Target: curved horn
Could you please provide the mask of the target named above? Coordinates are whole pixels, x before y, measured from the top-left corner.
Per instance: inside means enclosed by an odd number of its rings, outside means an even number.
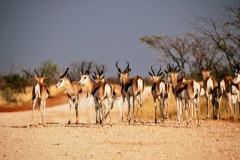
[[[36,67],[34,70],[38,77],[40,77],[37,71],[36,72]]]
[[[160,68],[158,72],[157,73],[158,76],[162,75],[161,74],[162,67],[160,65]]]
[[[178,62],[177,65],[174,69],[175,72],[179,72],[180,70],[180,66]]]
[[[169,62],[167,66],[168,72],[172,72],[172,68]]]
[[[118,60],[116,63],[116,68],[117,68],[119,73],[121,73],[121,70],[119,66],[118,65]]]
[[[87,69],[84,74],[89,74],[90,73],[91,63],[93,62],[89,62],[88,68]]]
[[[104,65],[102,64],[101,76],[104,72]]]
[[[129,63],[130,62],[126,61],[127,65],[126,69],[124,71],[125,73],[129,71]]]
[[[177,65],[174,69],[175,72],[179,66],[179,63],[177,63]]]
[[[41,78],[42,77],[45,70],[44,67],[41,74]]]
[[[154,76],[155,76],[155,73],[153,69],[153,64],[151,67],[151,70]]]
[[[95,67],[97,71],[98,75],[102,74],[101,73],[99,70],[97,64]],[[95,74],[96,76],[96,72],[94,72]]]
[[[65,77],[68,72],[69,68],[67,68],[65,72],[61,77],[61,78]]]
[[[82,62],[81,69],[81,74],[84,74],[84,70],[83,69],[85,62]]]

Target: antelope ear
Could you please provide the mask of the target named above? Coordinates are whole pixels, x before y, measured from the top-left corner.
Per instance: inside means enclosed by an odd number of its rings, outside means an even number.
[[[46,76],[48,77],[41,77],[44,79],[51,78],[51,76]]]
[[[153,76],[151,72],[148,72],[150,76]]]
[[[36,79],[34,80],[37,80],[38,82],[39,78],[34,76],[32,77]]]

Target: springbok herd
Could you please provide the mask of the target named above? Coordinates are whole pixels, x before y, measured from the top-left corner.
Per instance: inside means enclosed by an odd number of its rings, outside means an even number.
[[[203,83],[199,83],[193,79],[177,78],[180,69],[179,65],[175,66],[172,64],[168,64],[164,76],[161,66],[156,74],[154,71],[153,66],[151,66],[151,72],[148,72],[151,77],[153,82],[151,91],[154,102],[155,112],[155,123],[157,123],[157,107],[156,100],[159,100],[160,114],[163,122],[165,118],[168,118],[168,107],[170,99],[170,95],[173,93],[176,101],[177,111],[177,124],[181,123],[183,108],[186,113],[186,124],[189,125],[188,116],[188,109],[192,106],[195,110],[197,115],[198,125],[199,127],[199,116],[200,104],[199,99],[200,95],[206,95],[207,109],[206,118],[209,118],[209,106],[211,101],[213,108],[213,118],[219,118],[222,96],[225,92],[229,101],[229,106],[234,117],[237,115],[236,102],[240,103],[240,66],[235,64],[233,65],[235,72],[235,77],[228,76],[223,78],[219,84],[214,77],[210,74],[211,68],[206,69],[202,67]],[[90,79],[90,73],[91,63],[86,67],[84,62],[82,63],[81,68],[78,72],[81,80],[70,82],[69,78],[68,67],[56,85],[57,88],[63,87],[67,94],[70,107],[68,124],[71,124],[71,107],[75,105],[76,117],[76,124],[79,124],[78,112],[79,94],[81,94],[83,86],[87,91],[87,97],[91,97],[95,104],[96,122],[102,124],[109,114],[111,124],[111,110],[115,102],[117,102],[120,112],[120,121],[124,121],[124,105],[126,98],[128,103],[128,110],[127,119],[130,125],[132,115],[133,114],[133,121],[137,123],[136,103],[139,105],[141,118],[142,121],[142,103],[144,87],[145,87],[144,80],[139,76],[135,76],[131,78],[128,77],[131,70],[127,61],[126,60],[127,66],[123,71],[118,65],[118,60],[116,63],[117,73],[120,80],[120,84],[114,84],[104,81],[104,68],[103,64],[99,69],[97,66],[92,77],[94,81],[93,83]],[[44,69],[40,77],[36,70],[37,77],[33,76],[37,82],[33,88],[32,95],[33,104],[32,111],[32,120],[30,125],[32,125],[35,104],[38,102],[39,110],[41,114],[40,121],[45,127],[45,109],[46,103],[49,93],[47,88],[43,81],[47,77],[43,77]],[[120,105],[120,101],[123,101],[123,105]],[[131,104],[132,106],[132,114],[131,113]],[[93,102],[91,100],[88,105]],[[43,115],[41,108],[43,108]],[[165,99],[166,101],[166,107],[165,104]]]

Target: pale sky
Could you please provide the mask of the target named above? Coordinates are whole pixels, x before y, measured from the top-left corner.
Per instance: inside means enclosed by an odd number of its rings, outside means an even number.
[[[238,0],[118,0],[21,0],[0,0],[0,69],[6,67],[6,63],[10,62],[27,67],[36,67],[40,66],[40,62],[51,59],[61,67],[68,68],[72,62],[90,61],[92,60],[100,64],[107,64],[109,69],[105,76],[116,76],[117,70],[114,63],[119,60],[123,69],[125,66],[124,60],[128,60],[132,68],[131,76],[138,75],[146,77],[151,65],[156,64],[157,57],[156,52],[145,44],[140,43],[139,37],[146,35],[149,36],[162,34],[174,36],[182,34],[189,31],[191,26],[185,20],[193,20],[195,16],[218,18],[224,11],[224,6],[233,6],[240,3]]]

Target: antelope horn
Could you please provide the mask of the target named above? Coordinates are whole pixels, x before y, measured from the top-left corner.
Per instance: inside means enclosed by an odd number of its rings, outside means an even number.
[[[98,75],[102,74],[101,73],[99,70],[97,64],[95,67],[97,71]],[[94,71],[95,75],[97,74],[95,73]]]
[[[102,65],[101,76],[104,72],[104,65]]]
[[[65,77],[68,72],[69,68],[67,68],[65,72],[61,77],[61,78]]]
[[[157,73],[158,77],[160,74],[162,69],[161,65],[160,68],[158,72]]]
[[[153,64],[151,67],[151,70],[154,76],[155,76],[155,73],[153,69]]]
[[[42,77],[45,70],[44,71],[44,67],[41,74],[41,78]]]
[[[167,68],[169,72],[172,72],[172,66],[171,68],[170,63],[168,63]]]
[[[179,63],[177,63],[177,65],[174,69],[174,71],[177,71],[178,66],[179,68]]]
[[[126,61],[127,65],[126,69],[124,71],[125,73],[129,71],[129,63],[130,62]]]
[[[37,71],[36,72],[36,67],[34,70],[38,77],[40,77]]]
[[[81,69],[81,74],[84,74],[84,70],[83,69],[85,62],[82,62]],[[79,71],[78,70],[78,72],[79,72]]]
[[[118,65],[118,60],[116,63],[116,68],[117,68],[119,73],[121,73],[121,70],[119,66]]]
[[[92,61],[91,63],[90,61],[87,69],[85,73],[85,74],[88,73],[89,74],[91,66]]]

